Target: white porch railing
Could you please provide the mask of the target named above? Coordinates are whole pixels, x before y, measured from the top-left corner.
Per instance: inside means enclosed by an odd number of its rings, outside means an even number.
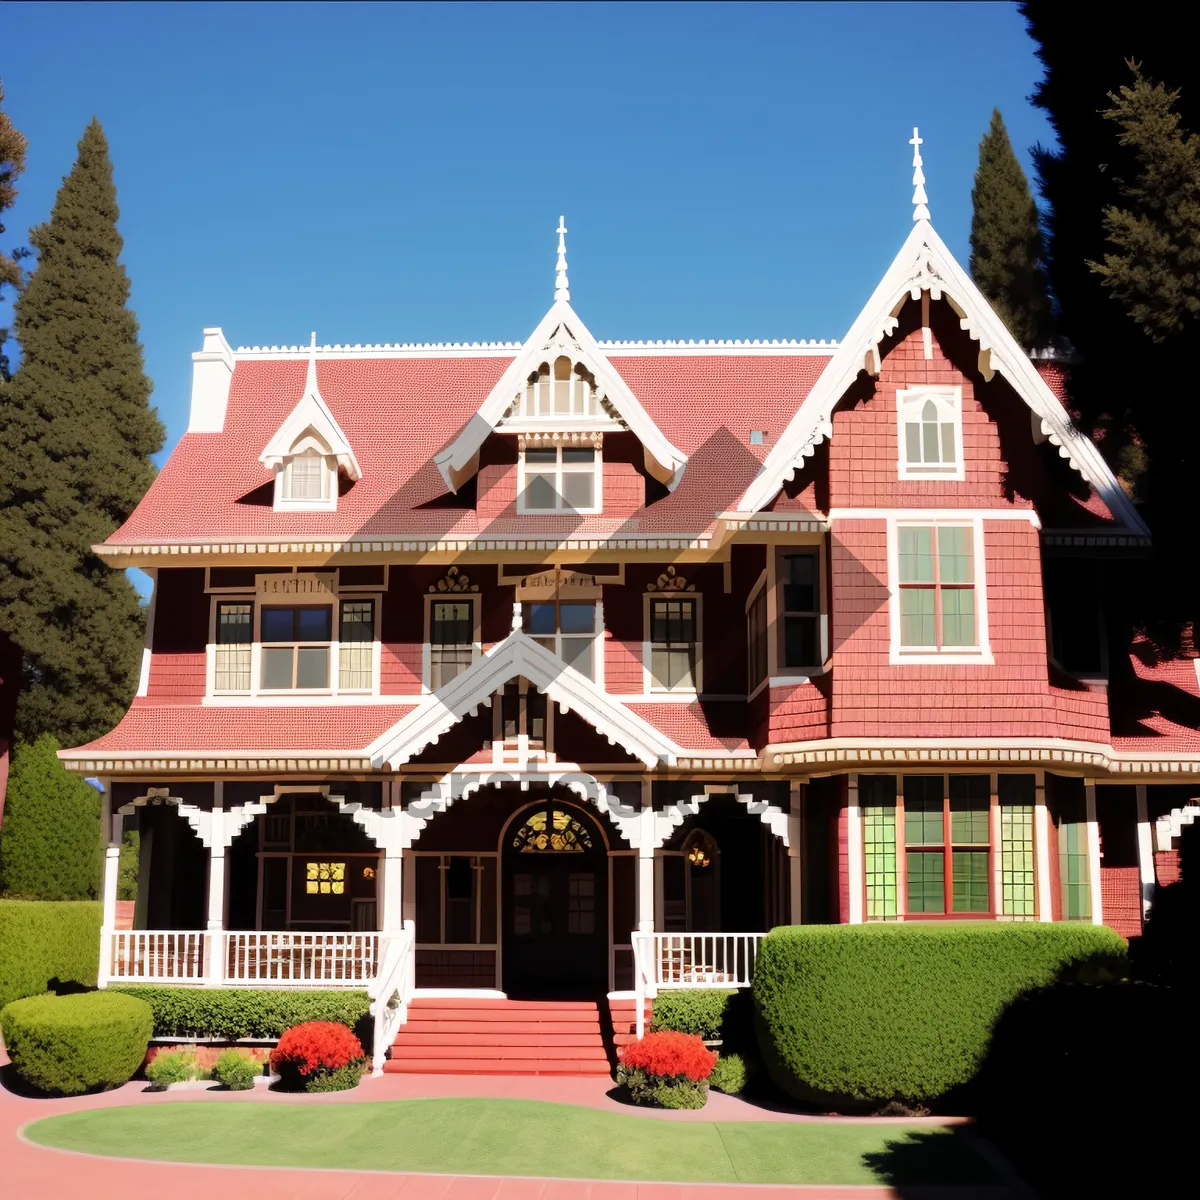
[[[378,975],[383,935],[377,932],[360,933],[227,931],[164,931],[103,929],[100,983],[169,982],[231,986],[364,987]]]
[[[750,985],[759,944],[766,935],[762,933],[667,933],[636,931],[631,934],[634,954],[636,1009],[636,1035],[641,1038],[645,1030],[645,1001],[656,996],[659,989],[697,989],[740,988]]]
[[[379,973],[367,987],[371,1003],[370,1011],[374,1020],[372,1073],[379,1076],[382,1072],[387,1050],[393,1039],[396,1031],[407,1019],[407,1010],[415,989],[415,921],[405,921],[403,933],[387,938]]]

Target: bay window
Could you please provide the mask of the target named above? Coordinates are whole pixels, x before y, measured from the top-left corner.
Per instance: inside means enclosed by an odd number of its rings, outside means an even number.
[[[746,607],[747,633],[748,693],[752,694],[766,680],[768,671],[767,620],[767,591],[764,577],[752,593]]]
[[[779,558],[781,635],[779,648],[781,668],[787,669],[820,667],[824,660],[821,635],[821,618],[819,552],[815,549],[810,551],[784,554]]]

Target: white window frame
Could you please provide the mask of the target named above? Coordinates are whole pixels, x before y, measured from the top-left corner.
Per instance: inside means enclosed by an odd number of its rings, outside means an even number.
[[[752,700],[765,688],[770,686],[771,678],[771,631],[772,627],[771,592],[768,588],[768,570],[764,568],[750,591],[745,604],[745,632],[747,700]],[[766,614],[764,624],[764,633],[766,652],[766,661],[763,679],[752,687],[749,673],[752,665],[749,614],[760,593],[766,593]]]
[[[698,695],[703,691],[703,608],[702,595],[697,592],[673,591],[652,591],[644,594],[643,607],[643,647],[642,656],[643,678],[643,694]],[[652,615],[654,601],[678,601],[689,601],[694,604],[695,652],[695,664],[693,672],[693,686],[668,688],[654,683],[652,668]]]
[[[604,606],[602,600],[589,597],[575,597],[561,590],[556,595],[546,598],[522,598],[516,601],[516,605],[541,604],[555,605],[556,609],[556,625],[554,654],[561,659],[561,640],[564,636],[570,638],[583,636],[576,634],[562,634],[558,627],[561,623],[557,614],[557,606],[575,604],[592,604],[595,609],[595,630],[593,636],[593,672],[592,681],[603,691],[605,687],[605,635]],[[552,635],[527,633],[527,636],[536,641],[542,638],[548,638]],[[520,627],[524,630],[524,614],[522,606],[520,613]]]
[[[987,597],[984,521],[982,517],[943,510],[934,514],[913,512],[912,516],[888,516],[887,521],[887,555],[890,640],[889,659],[890,665],[994,665],[990,644]],[[901,648],[901,631],[899,565],[899,531],[902,526],[931,528],[956,527],[972,530],[972,543],[976,621],[978,646],[969,648],[962,647],[940,650],[929,648]]]
[[[962,387],[957,385],[931,385],[906,389],[898,389],[896,393],[896,426],[899,479],[909,479],[962,481],[966,478],[963,458],[963,420]],[[922,406],[926,400],[933,400],[939,408],[939,424],[950,422],[954,428],[954,444],[956,460],[951,470],[940,464],[911,463],[907,460],[906,419],[905,411],[907,406]]]
[[[549,442],[532,443],[518,451],[517,486],[517,512],[521,515],[553,515],[598,514],[603,511],[603,454],[601,445]],[[585,508],[566,507],[563,497],[562,481],[564,472],[563,451],[569,449],[591,449],[594,454],[592,466],[593,490],[593,504]],[[531,508],[526,505],[526,478],[527,474],[526,455],[529,450],[555,450],[557,457],[553,468],[556,499],[556,508]],[[549,474],[550,464],[535,464],[529,474]],[[584,469],[576,470],[572,468],[565,473],[572,474],[585,474]]]
[[[422,650],[422,679],[421,686],[422,694],[432,693],[432,658],[433,648],[431,640],[432,626],[432,608],[435,603],[470,603],[472,611],[472,664],[480,658],[482,653],[481,628],[481,598],[478,593],[464,592],[457,593],[446,592],[426,594],[425,598],[424,613],[424,626]]]
[[[328,453],[328,447],[310,432],[293,446],[284,461],[275,471],[274,484],[274,511],[336,511],[338,499],[338,474],[335,456]],[[291,468],[294,460],[300,457],[321,459],[322,465],[322,494],[320,498],[293,498],[290,493]]]
[[[261,685],[262,654],[261,615],[264,599],[253,592],[222,592],[210,594],[209,630],[206,651],[206,688],[205,703],[243,703],[249,699],[259,703],[284,705],[308,702],[315,698],[338,699],[350,702],[379,697],[382,651],[380,635],[383,594],[378,590],[371,591],[355,588],[315,603],[304,603],[300,598],[265,602],[272,607],[331,607],[330,685],[322,689],[264,689]],[[216,686],[216,632],[218,604],[247,603],[253,605],[250,681],[249,691],[217,691]],[[367,689],[345,689],[340,686],[340,629],[341,605],[343,601],[352,602],[372,601],[373,605],[373,638],[371,644],[371,687]]]

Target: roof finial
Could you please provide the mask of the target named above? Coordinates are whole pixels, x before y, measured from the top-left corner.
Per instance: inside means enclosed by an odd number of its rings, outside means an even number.
[[[556,231],[558,236],[555,301],[569,301],[570,297],[567,270],[565,235],[568,231],[565,225],[565,217],[560,215],[559,225]]]
[[[930,212],[928,206],[928,199],[925,189],[925,177],[922,169],[923,161],[919,148],[924,142],[919,136],[917,127],[914,127],[913,136],[909,141],[913,148],[913,183],[914,189],[912,201],[914,207],[913,221],[930,220]]]
[[[309,353],[305,389],[305,395],[318,392],[316,374],[316,333],[312,330],[310,341]]]

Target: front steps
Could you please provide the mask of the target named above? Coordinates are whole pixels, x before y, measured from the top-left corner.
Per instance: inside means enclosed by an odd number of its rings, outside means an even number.
[[[407,1021],[398,1031],[383,1068],[387,1073],[610,1076],[615,1062],[614,1048],[633,1040],[635,1001],[607,1000],[608,1012],[602,1014],[596,1001],[540,1001],[461,997],[417,997],[409,1004]]]

